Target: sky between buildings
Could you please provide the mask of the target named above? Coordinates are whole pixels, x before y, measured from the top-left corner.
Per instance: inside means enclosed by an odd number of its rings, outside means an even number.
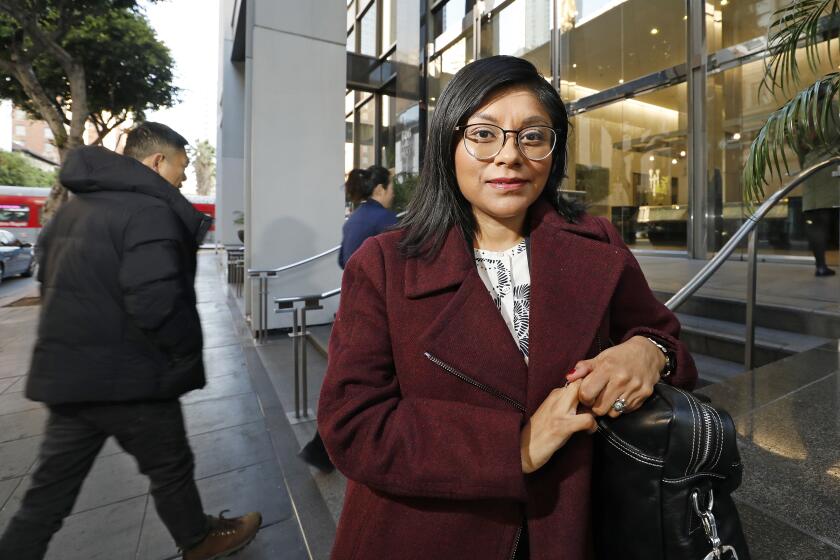
[[[198,140],[208,140],[215,147],[217,114],[219,37],[219,0],[165,0],[157,3],[143,2],[146,14],[159,39],[169,47],[175,62],[174,84],[181,88],[180,103],[169,109],[146,113],[147,120],[164,123],[179,132],[193,144]],[[187,193],[195,191],[195,178],[190,165],[183,191]]]

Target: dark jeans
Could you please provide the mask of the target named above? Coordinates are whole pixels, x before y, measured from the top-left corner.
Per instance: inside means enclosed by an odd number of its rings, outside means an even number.
[[[831,208],[804,211],[805,223],[805,229],[808,239],[810,247],[814,255],[817,267],[821,268],[826,266],[826,260],[825,255],[831,228],[833,215],[837,212],[837,209]]]
[[[71,512],[83,482],[108,436],[114,436],[122,448],[137,460],[140,472],[148,476],[157,512],[179,547],[186,549],[198,544],[207,534],[209,527],[193,477],[194,467],[193,457],[186,435],[180,403],[176,400],[129,403],[79,404],[51,406],[44,440],[40,449],[39,463],[20,507],[0,540],[0,559],[31,560],[44,558],[50,538],[60,529],[65,517]]]

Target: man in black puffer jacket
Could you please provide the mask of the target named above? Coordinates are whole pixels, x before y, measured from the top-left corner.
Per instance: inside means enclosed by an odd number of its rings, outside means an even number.
[[[26,560],[43,558],[50,540],[71,511],[81,485],[109,435],[137,459],[140,471],[151,478],[151,491],[159,515],[188,560],[220,557],[244,547],[257,533],[262,518],[256,511],[234,519],[206,516],[193,478],[193,458],[185,431],[179,396],[205,385],[201,329],[194,288],[197,249],[212,221],[193,207],[179,191],[188,162],[185,139],[170,128],[157,123],[142,123],[128,134],[124,156],[102,148],[84,147],[69,153],[59,179],[74,195],[63,205],[41,234],[38,244],[42,305],[38,334],[26,386],[26,397],[46,403],[50,412],[38,467],[20,508],[0,540],[0,558]]]

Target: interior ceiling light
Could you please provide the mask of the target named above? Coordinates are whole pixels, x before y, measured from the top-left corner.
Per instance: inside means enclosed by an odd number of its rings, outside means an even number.
[[[679,152],[681,157],[685,157],[686,156],[686,152],[687,151],[683,150]]]
[[[572,68],[576,68],[577,66],[576,62],[575,64],[574,62],[572,65]]]
[[[652,154],[650,157],[649,155],[649,160],[651,161],[655,161],[655,158]]]
[[[721,0],[720,3],[721,6],[725,6],[729,4],[728,0]]]
[[[659,32],[658,28],[655,28],[655,27],[651,29],[650,32],[651,35],[655,35],[659,33]]]
[[[625,83],[624,82],[624,79],[619,79],[618,83],[621,84]]]
[[[686,15],[685,16],[684,14],[683,19],[685,22],[688,18],[688,16]]]
[[[737,132],[733,134],[732,139],[736,141],[740,140],[741,138],[741,134],[738,132]]]
[[[679,162],[678,161],[676,158],[673,158],[671,163],[675,165]]]

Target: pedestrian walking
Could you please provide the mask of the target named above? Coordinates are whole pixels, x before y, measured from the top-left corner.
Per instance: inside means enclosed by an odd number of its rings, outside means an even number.
[[[366,169],[355,168],[349,173],[345,186],[348,199],[356,208],[344,224],[342,239],[338,260],[339,266],[343,269],[350,258],[367,238],[377,235],[397,225],[397,216],[391,209],[395,194],[391,174],[386,168],[379,166],[372,166]],[[299,456],[306,462],[324,472],[328,473],[335,469],[325,448],[320,434],[316,431],[314,437],[301,449]]]
[[[128,134],[123,156],[99,147],[82,147],[68,154],[59,179],[73,194],[43,230],[38,243],[42,305],[36,342],[26,385],[26,397],[47,404],[49,414],[37,468],[19,509],[0,538],[0,559],[33,560],[44,558],[50,540],[72,509],[83,482],[105,441],[111,436],[137,461],[140,472],[151,478],[151,492],[158,514],[187,560],[214,559],[241,549],[253,539],[261,525],[261,513],[253,512],[234,518],[206,515],[195,483],[193,454],[188,443],[179,396],[205,385],[201,330],[194,287],[197,250],[212,221],[194,208],[179,191],[188,163],[185,139],[166,125],[149,122],[138,125]]]
[[[342,297],[330,341],[328,369],[319,400],[318,425],[331,459],[349,480],[332,555],[333,560],[380,558],[456,560],[473,559],[587,560],[593,553],[591,518],[592,436],[596,416],[634,413],[660,380],[690,388],[698,373],[679,335],[679,320],[653,296],[634,257],[610,222],[589,215],[559,194],[566,164],[567,114],[558,93],[527,60],[498,55],[476,61],[459,70],[439,97],[431,122],[421,178],[398,229],[368,239],[349,261],[342,280]]]

